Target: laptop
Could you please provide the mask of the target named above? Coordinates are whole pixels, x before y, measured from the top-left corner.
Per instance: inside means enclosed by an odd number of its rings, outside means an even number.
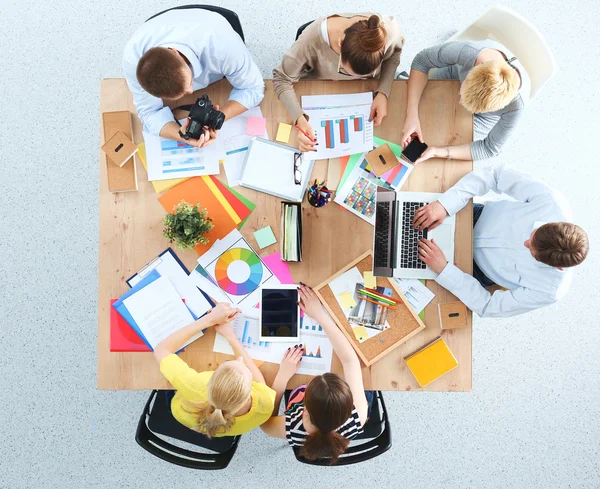
[[[450,263],[454,263],[454,252],[455,216],[447,216],[443,223],[430,232],[426,229],[420,231],[414,229],[412,223],[416,210],[429,203],[437,200],[441,194],[437,193],[411,192],[398,192],[378,187],[376,198],[376,210],[374,232],[374,254],[373,275],[378,276],[420,279],[434,279],[437,275],[418,257],[418,240],[422,238],[433,239],[443,251],[446,258]]]

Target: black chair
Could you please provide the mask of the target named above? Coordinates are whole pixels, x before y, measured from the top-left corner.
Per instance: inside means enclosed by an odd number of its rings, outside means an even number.
[[[230,24],[234,30],[241,38],[245,43],[245,39],[243,31],[238,15],[234,12],[228,9],[220,7],[208,5],[185,5],[167,9],[156,14],[147,19],[146,22],[171,10],[178,10],[198,8],[214,12],[223,16]]]
[[[300,455],[300,447],[293,447],[294,453],[298,461],[309,465],[330,466],[340,466],[354,464],[366,461],[376,457],[388,451],[392,447],[391,431],[384,399],[381,391],[375,391],[373,402],[369,419],[365,425],[363,432],[351,441],[349,446],[345,453],[340,456],[335,464],[331,464],[329,459],[319,459],[312,461],[306,459]],[[287,405],[289,396],[292,391],[286,391],[285,396],[285,404]]]
[[[211,439],[202,434],[188,428],[178,422],[172,415],[170,409],[170,401],[172,397],[173,391],[161,391],[153,390],[146,404],[139,421],[136,433],[136,442],[148,452],[161,459],[174,464],[189,468],[207,470],[217,470],[226,468],[236,452],[241,436],[229,437],[216,437]],[[161,435],[201,447],[212,452],[206,453],[188,450],[174,445],[156,435]]]
[[[315,20],[311,21],[310,21],[304,24],[298,28],[296,36],[296,40],[298,40],[298,39],[307,26],[313,23],[314,21]]]

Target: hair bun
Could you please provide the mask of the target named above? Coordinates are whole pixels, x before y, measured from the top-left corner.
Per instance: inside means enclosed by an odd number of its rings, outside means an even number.
[[[381,27],[381,23],[380,19],[378,15],[374,15],[370,16],[367,22],[367,25],[369,29],[375,29]]]

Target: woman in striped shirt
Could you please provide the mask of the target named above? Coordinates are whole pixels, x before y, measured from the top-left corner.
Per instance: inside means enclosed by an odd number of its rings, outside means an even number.
[[[368,416],[369,403],[364,389],[360,362],[352,346],[327,313],[311,288],[301,284],[299,291],[301,308],[305,314],[318,321],[328,336],[343,368],[343,378],[333,373],[328,373],[316,377],[306,386],[300,386],[292,392],[284,415],[277,415],[280,403],[288,382],[295,373],[302,358],[302,349],[301,345],[288,349],[281,363],[280,369],[272,384],[272,388],[276,393],[274,416],[260,427],[265,433],[274,437],[286,439],[291,446],[301,446],[300,454],[308,460],[327,458],[333,463],[346,451],[349,441],[361,433]]]

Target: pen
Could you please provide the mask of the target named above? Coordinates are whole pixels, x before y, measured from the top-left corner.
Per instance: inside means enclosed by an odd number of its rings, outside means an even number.
[[[369,298],[365,297],[361,297],[361,299],[366,301],[377,305],[383,307],[393,310],[396,310],[396,307],[393,306],[388,304],[378,302]]]
[[[394,305],[398,304],[399,303],[387,297],[382,296],[378,294],[374,294],[365,290],[359,290],[359,294],[365,295],[377,300],[388,303]]]
[[[401,303],[401,301],[388,296],[384,296],[378,291],[373,289],[365,288],[361,290],[363,290],[374,295],[376,295],[385,299],[386,300],[391,301],[397,304]]]
[[[312,142],[314,143],[315,141],[301,128],[297,125],[295,127],[305,136]]]

